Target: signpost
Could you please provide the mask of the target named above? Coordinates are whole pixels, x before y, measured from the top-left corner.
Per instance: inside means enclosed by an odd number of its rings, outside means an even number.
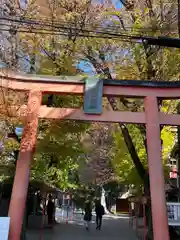
[[[0,239],[3,240],[8,240],[9,228],[10,222],[10,218],[8,217],[0,217]]]
[[[167,203],[168,217],[168,225],[171,226],[180,226],[180,203],[176,202],[169,202]]]
[[[90,77],[85,80],[84,101],[84,112],[87,114],[102,114],[102,106],[103,88],[103,81],[102,79],[98,79],[95,77]]]

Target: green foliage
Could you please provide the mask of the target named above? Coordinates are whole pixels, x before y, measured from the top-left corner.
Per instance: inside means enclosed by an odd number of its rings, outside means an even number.
[[[124,141],[121,131],[119,131],[114,133],[114,147],[111,149],[113,158],[112,161],[114,169],[117,175],[120,182],[127,184],[133,184],[139,187],[142,183],[142,181],[139,176],[136,169],[135,165],[134,165]],[[168,162],[169,154],[171,151],[173,147],[175,138],[175,133],[172,131],[170,126],[168,126],[163,128],[161,132],[162,146],[162,158],[164,166],[165,175],[167,176],[168,170],[169,169],[165,166]],[[147,163],[147,157],[146,150],[144,146],[143,140],[138,128],[137,128],[133,125],[129,125],[129,130],[135,146],[139,157],[145,168],[146,169],[148,168]]]
[[[58,187],[62,189],[75,188],[77,183],[75,177],[79,164],[79,156],[84,153],[82,145],[80,140],[81,134],[85,131],[89,124],[82,123],[78,123],[73,121],[52,121],[44,122],[44,121],[40,123],[40,132],[41,138],[39,139],[36,152],[37,152],[33,166],[32,177],[35,178],[45,179]]]
[[[141,180],[133,163],[130,155],[127,148],[122,135],[121,130],[118,130],[120,131],[114,133],[114,145],[111,151],[112,151],[112,155],[114,155],[112,162],[114,169],[118,177],[119,181],[125,184],[133,184],[138,185],[142,184]],[[134,127],[136,126],[130,125],[129,128],[131,128],[131,132],[134,142],[136,145],[136,149],[141,160],[144,164],[145,167],[146,165],[146,156],[144,146],[142,140],[142,138],[138,131],[138,129]]]
[[[161,138],[163,142],[162,151],[162,155],[163,163],[166,164],[168,163],[168,159],[171,151],[174,145],[175,140],[176,136],[176,134],[172,131],[172,127],[170,126],[166,126],[166,128],[165,126],[161,132]]]

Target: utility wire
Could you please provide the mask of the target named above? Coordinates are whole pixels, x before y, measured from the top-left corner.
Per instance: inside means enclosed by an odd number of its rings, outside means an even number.
[[[54,18],[52,22],[52,18],[42,17],[43,16],[32,17],[20,16],[17,15],[13,17],[11,16],[1,16],[0,20],[1,19],[7,20],[11,21],[26,22],[32,21],[31,22],[41,23],[39,22],[42,21],[42,23],[47,23],[51,24],[52,27],[52,23],[57,24],[68,24],[68,23],[72,24],[72,22],[65,21],[59,20],[55,20]],[[114,28],[115,27],[114,24],[110,24],[108,23],[109,26]],[[94,20],[93,24],[99,24],[99,22],[95,22]],[[83,23],[84,26],[88,24],[87,23]],[[104,19],[104,21],[108,20],[109,19]],[[146,29],[148,29],[147,27]]]
[[[78,33],[78,32],[71,33],[71,36],[82,37],[89,37],[106,38],[115,38],[123,40],[124,37],[124,41],[129,39],[130,41],[131,39],[138,40],[146,37],[144,37],[136,35],[118,34],[116,33],[104,32],[99,32],[101,31],[96,32],[85,30],[87,31],[82,30],[84,31]],[[63,29],[59,28],[59,30],[52,31],[54,30],[50,29],[34,29],[36,28],[30,29],[20,28],[16,30],[12,30],[5,28],[0,28],[0,31],[4,31],[8,32],[13,31],[20,33],[27,33],[31,34],[34,33],[39,34],[43,34],[47,35],[48,34],[52,35],[52,33],[56,35],[60,35],[69,36],[69,32],[66,32],[62,31],[64,28]],[[69,30],[67,29],[65,27],[65,30]],[[78,30],[80,29],[76,29],[74,30]]]
[[[24,33],[28,33],[45,34],[49,34],[62,35],[69,36],[68,33],[70,33],[69,31],[71,30],[71,36],[88,37],[108,38],[115,38],[134,39],[145,39],[147,36],[146,37],[142,35],[142,31],[140,35],[130,33],[129,36],[127,31],[125,31],[123,32],[127,34],[120,33],[116,33],[105,31],[97,31],[84,29],[82,30],[78,28],[69,29],[68,27],[60,26],[59,27],[54,29],[50,28],[47,28],[47,29],[43,27],[43,29],[35,28],[33,28],[29,29],[27,25],[23,27],[22,26],[18,29],[16,29],[13,25],[13,28],[7,29],[4,24],[0,24],[4,27],[0,29],[2,30],[0,31],[12,31]],[[8,25],[7,25],[7,27],[12,27]],[[73,33],[72,31],[73,29],[74,31]]]
[[[72,28],[71,27],[71,31],[74,30],[74,33],[71,34],[76,36],[76,35],[80,36],[81,35],[86,35],[90,34],[94,36],[101,35],[99,34],[106,35],[107,35],[115,37],[126,37],[124,38],[132,37],[132,36],[136,37],[136,35],[135,34],[130,36],[123,34],[119,34],[106,31],[93,30],[85,29],[76,28]],[[53,30],[51,25],[43,25],[43,29],[39,29],[35,28],[28,29],[29,32],[44,33],[42,32],[58,33],[62,33],[62,30],[67,31],[69,31],[70,29],[70,28],[62,25],[57,26],[53,26],[54,29]],[[22,29],[18,29],[15,31],[22,32],[26,32],[27,30],[22,27],[20,28]],[[22,21],[20,20],[12,20],[13,22],[16,21],[20,22],[22,25]],[[3,28],[0,30],[8,30],[9,32],[9,29]],[[38,22],[34,22],[36,23],[34,24],[39,25],[39,23]],[[34,23],[30,22],[30,26]],[[46,26],[51,28],[46,28],[45,30],[44,26],[45,28]],[[27,28],[27,25],[23,27],[26,28]],[[7,27],[10,27],[8,24]],[[26,22],[25,22],[26,24],[28,23]],[[140,37],[139,35],[138,38]],[[1,21],[1,17],[0,19]],[[40,26],[42,26],[41,24]],[[4,27],[4,24],[3,25]],[[12,30],[13,32],[13,29]]]
[[[169,38],[165,37],[159,37],[157,38],[153,37],[149,37],[135,36],[121,35],[115,34],[113,35],[109,33],[108,35],[101,35],[95,34],[97,35],[78,33],[80,34],[76,35],[75,34],[76,38],[81,37],[93,38],[108,39],[116,39],[119,41],[131,42],[132,44],[133,40],[135,43],[139,43],[146,42],[146,44],[150,45],[154,45],[163,47],[167,47],[180,48],[180,39]],[[45,31],[40,32],[40,31],[21,30],[17,30],[17,32],[25,33],[29,34],[27,33],[33,34],[31,33],[41,34],[45,34],[52,35],[52,34],[56,35],[69,37],[69,35],[67,33],[57,32],[56,33],[48,31],[45,32]],[[5,29],[0,29],[0,31],[5,31],[9,32],[9,30]],[[73,38],[73,35],[72,36]]]
[[[56,27],[61,26],[68,27],[68,28],[73,26],[74,24],[75,28],[77,23],[67,22],[60,20],[62,21],[57,21],[53,20],[53,24],[51,19],[51,21],[46,19],[47,18],[38,18],[38,21],[37,18],[30,18],[22,17],[24,18],[18,17],[13,18],[11,17],[1,17],[0,20],[4,20],[8,22],[14,22],[22,24],[24,23],[27,24],[33,24],[42,26]],[[103,28],[110,29],[119,30],[119,26],[115,26],[106,22],[103,23],[109,25],[107,26],[100,26],[98,25],[97,28]],[[149,30],[149,27],[141,27],[138,29],[145,30]],[[84,28],[86,28],[90,26],[90,24],[85,24],[83,23]],[[166,28],[162,27],[158,30],[166,29],[168,30],[173,28]],[[128,27],[128,25],[126,28],[132,29],[132,27]],[[94,24],[99,24],[98,22],[96,23],[92,23]],[[81,21],[80,23],[77,24],[81,24]],[[152,30],[154,30],[153,27]],[[71,25],[68,25],[69,24]]]
[[[141,35],[133,34],[128,35],[126,31],[126,34],[119,34],[105,31],[81,29],[77,28],[72,28],[61,26],[53,26],[53,30],[51,25],[46,25],[51,28],[45,29],[43,24],[43,29],[40,30],[36,28],[36,30],[32,28],[27,30],[24,28],[26,27],[27,29],[27,25],[23,28],[22,26],[21,29],[16,29],[14,26],[16,32],[24,32],[28,33],[29,32],[31,33],[46,34],[48,33],[56,35],[56,34],[61,35],[75,37],[84,37],[109,38],[116,38],[131,40],[142,41],[146,41],[146,43],[152,45],[156,45],[164,47],[169,47],[180,48],[180,40],[178,39],[169,38],[165,37],[161,37],[142,36],[142,32]],[[11,18],[11,21],[16,21],[21,24],[22,24],[22,20],[12,20]],[[1,30],[8,31],[10,32],[9,29],[2,28]],[[37,20],[33,22],[34,25],[34,22],[37,26],[38,24]],[[31,20],[30,24],[30,26],[32,22]],[[13,29],[10,30],[13,31]],[[74,30],[74,32],[71,31]]]
[[[93,27],[94,26],[90,26],[90,24],[85,24],[83,28],[78,27],[77,29],[76,23],[69,23],[70,25],[69,24],[68,26],[68,22],[58,21],[54,21],[52,25],[52,22],[46,21],[41,22],[40,19],[31,19],[26,18],[20,19],[14,18],[4,17],[0,17],[0,21],[2,21],[4,25],[5,24],[4,21],[8,22],[7,23],[6,26],[10,26],[10,23],[16,23],[20,25],[36,26],[43,27],[47,27],[55,29],[60,28],[68,29],[73,28],[80,31],[93,31],[95,30],[91,30]],[[166,27],[158,28],[154,28],[150,29],[149,27],[147,28],[139,28],[133,29],[133,27],[126,27],[126,29],[131,29],[135,31],[145,31],[147,32],[160,31],[164,30],[165,31],[177,30],[177,28],[170,28]],[[106,29],[106,31],[113,31],[111,30],[118,31],[126,31],[122,29],[120,29],[120,26],[115,26],[107,24],[109,25],[107,26],[96,26],[95,28],[98,30],[102,30]]]
[[[48,35],[53,35],[51,34],[62,36],[67,36],[67,37],[69,36],[68,33],[64,33],[60,31],[55,32],[49,31],[42,31],[44,30],[40,31],[38,29],[38,31],[34,29],[30,30],[27,29],[26,31],[25,29],[19,30],[20,29],[16,30],[16,32],[21,33],[33,34]],[[78,33],[76,37],[80,37],[95,38],[110,39],[110,36],[106,35],[108,36],[99,35],[97,34],[98,35],[86,34],[82,34]],[[119,39],[119,37],[123,37],[120,35],[121,36],[117,35],[114,35],[114,37],[111,36],[111,38],[115,39],[116,37],[119,41],[132,42],[131,38],[128,35],[129,39],[121,39],[123,38]],[[4,28],[5,29],[1,28],[0,27],[0,31],[7,32],[9,32],[9,30]],[[74,36],[73,34],[72,36]],[[125,35],[124,37],[126,37]],[[138,37],[137,39],[139,39]]]

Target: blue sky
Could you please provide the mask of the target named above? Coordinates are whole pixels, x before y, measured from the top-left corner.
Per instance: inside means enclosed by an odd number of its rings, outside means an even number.
[[[79,69],[87,74],[92,76],[96,75],[96,73],[94,69],[93,68],[92,64],[84,61],[81,61],[77,66]]]
[[[113,4],[115,5],[117,9],[120,9],[122,6],[122,4],[120,0],[112,0]]]

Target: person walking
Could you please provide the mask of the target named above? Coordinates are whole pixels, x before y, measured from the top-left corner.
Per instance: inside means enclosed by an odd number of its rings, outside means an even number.
[[[85,204],[84,212],[85,210],[84,218],[86,229],[87,230],[89,230],[90,226],[90,223],[92,219],[92,208],[90,200],[89,202],[88,200]]]
[[[48,223],[51,227],[53,224],[54,218],[54,214],[55,206],[53,200],[52,202],[52,197],[53,196],[49,195],[49,198],[47,206],[47,211],[48,219]]]
[[[96,204],[95,208],[96,216],[96,229],[99,230],[101,229],[102,223],[102,218],[105,213],[105,212],[104,208],[101,204],[99,200]]]

